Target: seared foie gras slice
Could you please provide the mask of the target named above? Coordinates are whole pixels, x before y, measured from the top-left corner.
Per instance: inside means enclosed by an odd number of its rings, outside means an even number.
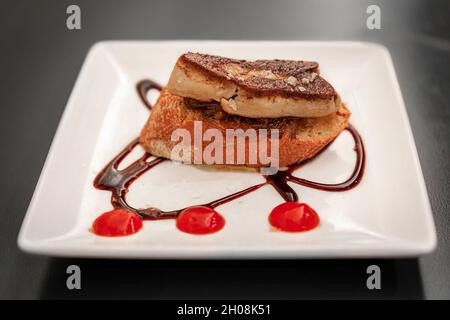
[[[186,53],[179,58],[172,72],[166,89],[173,94],[206,102],[211,101],[220,102],[223,110],[228,113],[245,117],[255,118],[303,117],[308,118],[325,116],[337,112],[341,103],[339,96],[331,85],[319,75],[318,64],[314,62],[285,60],[261,60],[251,61],[231,59],[222,57],[195,53]]]

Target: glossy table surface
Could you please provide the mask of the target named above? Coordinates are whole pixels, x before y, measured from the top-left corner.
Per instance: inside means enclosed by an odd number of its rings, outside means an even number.
[[[139,1],[99,0],[93,1],[7,0],[2,2],[0,17],[1,50],[0,55],[0,122],[2,178],[0,182],[0,298],[36,299],[41,298],[252,298],[256,299],[337,298],[403,298],[426,299],[450,298],[450,67],[450,1],[376,1],[381,10],[381,30],[369,30],[366,26],[366,9],[373,1],[194,1]],[[417,147],[435,219],[439,243],[435,252],[417,259],[355,260],[213,261],[134,261],[48,258],[21,253],[16,244],[17,235],[63,110],[88,49],[97,41],[127,39],[331,40],[350,40],[379,42],[390,50],[400,84]],[[73,264],[80,265],[82,272],[82,290],[69,291],[66,287],[66,267]],[[378,264],[382,271],[382,290],[366,289],[366,267],[372,264]],[[69,31],[66,27],[66,7],[77,3],[81,9],[81,30]]]

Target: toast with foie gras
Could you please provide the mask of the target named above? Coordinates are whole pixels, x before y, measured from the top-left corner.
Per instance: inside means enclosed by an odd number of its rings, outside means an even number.
[[[170,159],[173,158],[172,151],[177,142],[172,140],[172,135],[175,129],[185,129],[194,137],[194,125],[196,121],[200,121],[202,125],[202,133],[211,128],[219,130],[224,136],[227,129],[240,129],[244,130],[251,129],[267,129],[270,137],[270,130],[279,129],[279,167],[285,167],[311,158],[334,139],[343,130],[347,127],[350,115],[349,111],[342,102],[337,111],[322,117],[306,118],[285,117],[279,118],[248,118],[224,112],[218,103],[201,104],[198,101],[172,94],[167,89],[163,89],[156,103],[153,107],[149,118],[141,133],[140,142],[144,149],[153,155]],[[246,143],[245,158],[245,163],[230,163],[253,167],[263,166],[266,164],[256,163],[249,163],[249,145]],[[194,143],[192,139],[190,161],[194,162]],[[223,140],[223,151],[225,155],[227,147],[225,140]],[[203,141],[202,149],[206,148],[209,142]],[[262,147],[258,142],[257,151]],[[236,143],[233,148],[238,148]]]

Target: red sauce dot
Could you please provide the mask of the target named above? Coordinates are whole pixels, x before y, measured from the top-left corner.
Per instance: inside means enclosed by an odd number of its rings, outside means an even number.
[[[280,230],[290,232],[298,232],[307,231],[313,229],[319,225],[320,221],[318,214],[314,211],[311,207],[304,203],[292,202],[286,202],[279,205],[273,209],[269,216],[269,221],[272,226]]]
[[[225,219],[217,212],[211,208],[202,206],[193,207],[186,209],[180,213],[176,220],[176,225],[178,229],[184,232],[192,234],[207,234],[214,233],[220,230],[224,227],[225,223]]]
[[[97,218],[94,222],[91,229],[93,233],[102,236],[112,237],[127,236],[135,233],[142,229],[143,225],[142,219],[136,214],[134,212],[123,209],[117,209],[104,213]]]

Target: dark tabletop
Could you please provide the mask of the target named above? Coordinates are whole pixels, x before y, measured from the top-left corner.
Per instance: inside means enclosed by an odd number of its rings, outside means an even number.
[[[0,129],[2,178],[0,184],[0,298],[274,298],[450,298],[450,89],[450,5],[449,1],[269,1],[122,1],[2,0],[0,14]],[[427,186],[438,234],[438,246],[435,252],[417,259],[355,260],[215,261],[139,261],[48,258],[21,253],[15,241],[60,118],[88,49],[96,41],[112,39],[230,39],[253,40],[357,40],[379,42],[390,50],[401,86]],[[80,265],[82,272],[82,291],[69,291],[66,287],[66,267],[72,264]],[[372,264],[380,265],[382,272],[382,289],[369,291],[366,287],[366,267]],[[81,31],[69,31],[66,27],[66,9],[69,4],[78,4],[81,8]],[[366,25],[366,9],[369,4],[378,4],[381,9],[381,30],[367,30]]]

